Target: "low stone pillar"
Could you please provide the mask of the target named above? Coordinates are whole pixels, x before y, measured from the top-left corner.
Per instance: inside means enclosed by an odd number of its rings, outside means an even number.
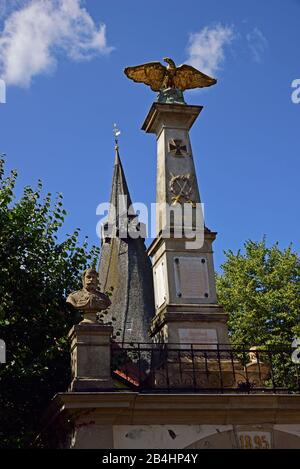
[[[92,323],[82,323],[72,327],[68,335],[71,342],[71,354],[72,380],[69,391],[76,391],[88,392],[108,390],[112,390],[113,386],[111,375],[111,356],[110,341],[113,330],[112,326],[108,326]]]

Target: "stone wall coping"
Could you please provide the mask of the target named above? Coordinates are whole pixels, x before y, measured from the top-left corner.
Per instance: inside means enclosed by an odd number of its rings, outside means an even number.
[[[141,424],[247,424],[253,423],[258,424],[264,423],[275,424],[300,424],[300,395],[278,394],[233,395],[229,394],[216,395],[198,394],[143,394],[127,391],[120,392],[80,392],[58,393],[53,399],[47,413],[47,421],[55,419],[55,415],[65,414],[70,415],[82,412],[89,411],[97,421],[116,425]]]

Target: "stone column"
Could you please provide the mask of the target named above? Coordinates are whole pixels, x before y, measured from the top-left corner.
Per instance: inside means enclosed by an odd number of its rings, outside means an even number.
[[[178,104],[153,103],[142,127],[146,133],[155,134],[157,141],[156,238],[147,250],[152,260],[154,280],[156,315],[152,322],[151,331],[152,336],[159,341],[184,344],[199,343],[206,344],[211,348],[215,348],[217,344],[228,344],[228,334],[226,325],[227,317],[222,308],[217,302],[212,244],[216,237],[216,233],[203,226],[203,217],[195,218],[202,214],[201,199],[197,180],[189,131],[202,110],[202,106]],[[177,210],[178,215],[168,216],[172,210]],[[191,214],[190,221],[186,214],[187,208]],[[195,243],[188,235],[194,233]]]
[[[71,352],[72,380],[69,391],[83,391],[90,392],[104,390],[112,390],[113,386],[111,375],[111,363],[110,340],[113,329],[112,327],[98,324],[86,324],[82,323],[72,327],[68,336],[71,342]]]
[[[181,217],[170,224],[168,207],[179,208],[182,203],[200,203],[200,197],[189,134],[190,129],[202,110],[202,106],[196,106],[177,104],[170,104],[154,103],[151,108],[141,129],[148,133],[155,133],[157,140],[157,173],[156,196],[156,233],[159,236],[163,230],[176,227],[177,222],[182,223]]]

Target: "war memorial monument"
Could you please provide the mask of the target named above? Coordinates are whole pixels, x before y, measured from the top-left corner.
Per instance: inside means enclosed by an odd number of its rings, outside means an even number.
[[[115,159],[110,202],[113,207],[103,228],[101,256],[97,272],[91,268],[83,274],[83,289],[69,295],[67,301],[83,312],[83,320],[69,331],[72,377],[68,391],[53,396],[44,418],[40,438],[51,448],[173,449],[194,448],[243,448],[247,449],[300,448],[300,404],[299,381],[291,360],[287,380],[284,374],[274,373],[273,364],[287,359],[283,351],[266,349],[262,344],[255,344],[247,349],[231,345],[227,327],[227,314],[217,300],[213,256],[213,243],[217,234],[205,225],[189,132],[203,110],[203,106],[186,104],[183,90],[216,85],[216,80],[187,65],[176,66],[172,59],[166,57],[167,66],[154,62],[126,68],[125,73],[129,79],[146,84],[158,94],[141,127],[146,134],[154,134],[157,142],[156,217],[156,236],[147,250],[139,217],[129,209],[132,203],[121,161],[118,140],[115,149]]]

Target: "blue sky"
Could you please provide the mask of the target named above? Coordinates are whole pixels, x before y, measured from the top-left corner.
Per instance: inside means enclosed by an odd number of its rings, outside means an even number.
[[[79,226],[92,243],[99,244],[95,229],[97,221],[96,205],[109,199],[114,157],[113,122],[121,128],[120,151],[133,201],[149,204],[155,201],[156,147],[154,136],[142,133],[140,127],[156,95],[149,88],[129,81],[122,72],[125,66],[171,57],[179,64],[187,61],[199,65],[218,79],[218,86],[186,93],[186,102],[205,106],[191,133],[191,138],[202,200],[205,204],[206,224],[219,233],[214,245],[216,269],[224,259],[223,250],[240,248],[247,239],[260,240],[265,234],[270,244],[278,240],[282,248],[293,242],[294,248],[299,252],[299,137],[300,105],[292,102],[292,81],[300,78],[300,0],[286,0],[242,1],[238,0],[188,0],[179,4],[171,0],[149,2],[133,0],[124,1],[76,0],[0,0],[0,76],[7,81],[7,103],[0,105],[0,151],[8,154],[8,167],[19,171],[18,194],[24,185],[35,185],[40,177],[47,192],[63,192],[68,217],[62,234]]]

